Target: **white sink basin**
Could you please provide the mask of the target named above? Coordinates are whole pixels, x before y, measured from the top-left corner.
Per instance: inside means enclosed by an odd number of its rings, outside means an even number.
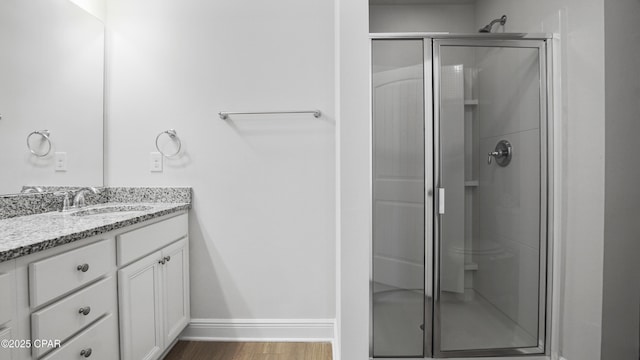
[[[150,210],[153,208],[147,205],[114,205],[112,206],[107,206],[103,207],[80,210],[69,215],[74,216],[86,216],[99,215],[120,214],[134,212],[138,212]]]

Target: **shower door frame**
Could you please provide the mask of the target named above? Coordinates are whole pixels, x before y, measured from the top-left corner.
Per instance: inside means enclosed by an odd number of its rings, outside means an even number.
[[[548,348],[550,330],[547,326],[550,322],[547,316],[547,294],[551,271],[548,265],[551,265],[548,242],[551,238],[548,213],[548,206],[551,202],[549,188],[552,183],[549,176],[550,151],[549,147],[552,142],[549,132],[550,124],[548,84],[547,57],[547,47],[548,41],[536,39],[442,39],[432,38],[433,58],[433,81],[432,85],[434,114],[433,119],[433,148],[434,194],[439,194],[434,190],[443,188],[442,177],[442,170],[440,162],[440,93],[435,89],[441,85],[439,77],[441,46],[512,48],[526,48],[538,50],[538,56],[540,80],[539,88],[540,112],[539,122],[540,126],[540,209],[539,220],[540,236],[538,311],[538,331],[537,338],[544,341],[535,347],[485,349],[444,351],[440,349],[441,342],[439,329],[441,324],[440,312],[440,274],[442,234],[442,217],[435,212],[437,218],[432,218],[434,231],[431,245],[434,249],[434,267],[433,282],[434,286],[433,329],[433,356],[440,358],[534,355],[546,355]],[[436,197],[436,206],[440,205],[440,199]]]
[[[534,355],[549,356],[551,352],[553,253],[554,166],[553,157],[553,94],[552,90],[553,38],[552,34],[514,34],[504,33],[492,34],[392,33],[371,34],[370,40],[423,40],[424,62],[424,75],[425,197],[425,260],[424,359],[445,358],[529,356]],[[441,187],[440,148],[439,123],[440,117],[439,91],[435,89],[439,84],[440,48],[444,46],[532,48],[538,49],[540,78],[540,240],[538,319],[538,339],[543,341],[537,347],[442,351],[440,347],[440,243],[441,217],[437,211],[440,204],[437,190]],[[369,331],[370,359],[375,359],[373,352],[373,246],[370,246],[370,321]],[[371,151],[370,165],[373,172],[374,157]],[[373,187],[370,183],[371,196],[373,200]],[[373,136],[370,141],[373,150]],[[372,171],[370,179],[374,179]],[[382,357],[389,360],[394,358]]]

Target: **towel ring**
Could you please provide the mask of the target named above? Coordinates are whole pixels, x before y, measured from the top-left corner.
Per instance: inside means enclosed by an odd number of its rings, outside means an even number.
[[[28,134],[28,135],[26,139],[27,147],[32,154],[37,157],[43,157],[47,156],[50,152],[52,148],[52,144],[50,138],[50,132],[47,130],[35,130]],[[41,136],[41,137],[47,141],[48,147],[47,151],[43,153],[39,153],[32,148],[30,143],[30,139],[33,135],[37,135],[36,134]]]
[[[158,134],[156,138],[155,143],[156,148],[160,154],[161,154],[165,157],[169,158],[177,156],[180,153],[181,149],[181,141],[176,132],[175,129],[169,129]],[[158,144],[159,139],[163,134],[167,134],[171,139],[177,142],[178,146],[178,148],[175,153],[171,154],[167,154],[163,152],[160,148]]]

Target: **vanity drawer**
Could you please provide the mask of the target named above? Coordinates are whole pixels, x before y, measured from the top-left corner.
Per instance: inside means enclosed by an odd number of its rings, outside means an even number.
[[[44,358],[41,360],[60,360],[81,359],[88,358],[92,360],[115,360],[119,359],[119,354],[117,324],[116,316],[111,313],[87,329]]]
[[[29,265],[29,281],[30,303],[33,308],[45,303],[76,288],[88,283],[115,269],[115,248],[113,239],[108,239],[54,256]]]
[[[108,277],[39,311],[35,312],[31,315],[32,331],[32,339],[57,339],[63,341],[75,333],[106,314],[115,313],[117,288],[115,278]],[[52,349],[33,347],[33,354],[38,357]],[[84,313],[80,313],[80,309],[84,310]]]
[[[122,266],[127,264],[134,260],[141,258],[181,238],[187,236],[188,232],[188,218],[186,213],[166,220],[143,227],[117,236],[117,248],[118,266]]]

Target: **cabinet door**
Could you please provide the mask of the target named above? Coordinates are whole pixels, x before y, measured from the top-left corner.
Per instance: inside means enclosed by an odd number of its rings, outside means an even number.
[[[118,271],[119,289],[120,326],[122,360],[153,360],[158,358],[163,350],[162,322],[161,285],[161,273],[162,266],[159,262],[162,254],[158,251]]]
[[[190,318],[189,285],[189,268],[188,243],[187,239],[183,239],[164,248],[162,252],[166,262],[163,266],[164,318],[164,336],[165,346],[168,346],[176,338],[189,322]]]

